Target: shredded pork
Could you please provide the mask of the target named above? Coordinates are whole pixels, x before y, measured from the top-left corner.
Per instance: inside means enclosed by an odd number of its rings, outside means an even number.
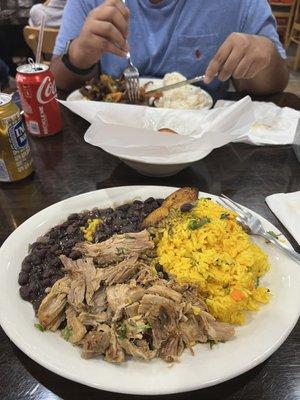
[[[83,258],[75,261],[64,256],[60,256],[67,275],[55,283],[39,307],[38,317],[41,324],[45,329],[56,331],[64,321],[68,334],[67,340],[81,347],[82,357],[87,358],[103,356],[105,360],[114,363],[123,363],[128,356],[148,361],[158,356],[167,362],[178,361],[185,348],[191,348],[197,343],[204,343],[210,340],[217,342],[231,339],[235,331],[230,325],[216,321],[209,312],[197,288],[191,285],[183,285],[161,278],[149,263],[141,258],[142,254],[154,246],[147,231],[115,236],[102,243],[92,244],[86,242],[75,245],[75,249],[82,252]]]

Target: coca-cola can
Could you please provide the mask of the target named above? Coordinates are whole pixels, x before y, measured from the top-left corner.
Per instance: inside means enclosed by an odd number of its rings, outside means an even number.
[[[54,78],[48,66],[43,64],[27,64],[18,67],[17,70],[16,81],[20,96],[23,110],[28,131],[34,136],[43,137],[53,135],[59,132],[62,128],[61,121],[61,116],[59,106],[57,99],[57,92]]]

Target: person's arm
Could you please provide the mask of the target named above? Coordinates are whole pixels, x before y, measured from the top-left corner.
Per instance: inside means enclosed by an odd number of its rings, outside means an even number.
[[[55,54],[52,58],[50,68],[53,73],[55,78],[56,86],[60,89],[64,91],[74,90],[81,87],[89,80],[96,76],[98,72],[98,65],[96,65],[90,73],[86,75],[82,75],[76,74],[72,72],[66,67],[62,61],[62,57]]]
[[[69,19],[72,14],[72,8],[69,2],[69,12],[65,12],[63,18],[62,31],[59,35],[66,37],[75,36],[76,38],[70,43],[68,54],[69,62],[76,68],[82,70],[87,70],[94,66],[93,70],[86,75],[76,74],[66,67],[62,60],[62,56],[54,55],[51,62],[51,69],[54,75],[57,87],[63,90],[70,90],[81,86],[85,82],[97,74],[98,69],[97,65],[103,53],[108,52],[112,53],[121,57],[125,56],[128,49],[126,39],[128,32],[128,25],[129,11],[121,0],[106,0],[103,4],[91,11],[86,18],[82,14],[79,23],[77,20],[77,30],[80,25],[79,32],[74,34],[74,30],[71,29]],[[61,38],[58,37],[58,44]],[[74,8],[77,6],[73,2]],[[72,30],[71,35],[68,31]]]
[[[238,32],[231,34],[225,41],[209,64],[206,72],[208,75],[207,82],[210,82],[215,74],[219,74],[219,79],[224,81],[232,77],[235,87],[240,91],[245,91],[256,94],[269,94],[282,91],[287,85],[289,76],[289,72],[286,60],[286,54],[280,42],[278,34],[276,30],[276,23],[269,4],[265,1],[259,0],[246,0],[240,4],[244,4],[244,11],[242,21]]]
[[[205,74],[206,78],[205,82],[209,84],[217,73],[219,80],[224,81],[233,78],[234,85],[238,91],[244,91],[256,94],[269,94],[283,91],[288,83],[289,73],[286,60],[281,57],[272,41],[266,37],[241,33],[232,33],[225,41],[209,64]]]

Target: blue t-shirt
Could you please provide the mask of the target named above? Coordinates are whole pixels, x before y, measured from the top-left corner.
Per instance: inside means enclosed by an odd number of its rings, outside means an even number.
[[[286,57],[285,52],[280,42],[276,29],[276,24],[267,0],[164,0],[160,3],[155,5],[148,0],[127,0],[126,3],[131,11],[129,44],[133,63],[138,67],[141,76],[163,77],[166,73],[176,71],[190,78],[204,73],[209,62],[228,35],[234,32],[240,32],[265,36],[273,41],[282,57]],[[102,4],[105,0],[68,0],[64,10],[62,24],[55,45],[54,54],[59,55],[63,54],[68,41],[78,36],[88,13],[94,8]],[[101,57],[101,70],[117,78],[121,75],[126,65],[126,59],[107,53]],[[221,83],[215,79],[213,87],[217,86]]]

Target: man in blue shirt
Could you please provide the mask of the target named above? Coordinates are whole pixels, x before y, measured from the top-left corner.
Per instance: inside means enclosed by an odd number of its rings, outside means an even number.
[[[64,11],[62,25],[56,43],[51,67],[59,88],[69,90],[80,86],[87,80],[96,75],[101,64],[101,71],[117,77],[121,75],[126,65],[126,53],[129,47],[133,63],[138,67],[141,76],[161,77],[170,72],[177,71],[189,78],[206,73],[206,83],[215,88],[225,85],[231,77],[238,90],[261,94],[266,94],[282,91],[288,82],[288,72],[285,53],[280,43],[276,29],[276,25],[267,0],[126,0],[126,5],[120,0],[68,0]],[[219,79],[213,79],[217,73]]]

